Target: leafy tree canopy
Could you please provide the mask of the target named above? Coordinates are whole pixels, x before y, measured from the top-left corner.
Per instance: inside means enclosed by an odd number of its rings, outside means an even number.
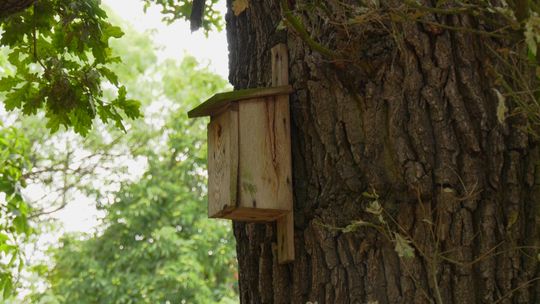
[[[1,45],[9,48],[8,62],[15,68],[13,72],[0,78],[0,92],[6,92],[4,103],[7,110],[21,109],[24,114],[35,114],[40,109],[44,109],[48,127],[53,133],[62,126],[73,127],[76,132],[85,135],[92,126],[93,119],[98,115],[104,123],[112,119],[118,127],[123,128],[121,113],[130,118],[140,117],[139,102],[128,98],[125,87],[119,84],[117,75],[109,69],[111,63],[119,62],[119,57],[113,56],[109,43],[109,38],[120,38],[124,34],[120,28],[109,23],[105,11],[99,6],[99,2],[90,0],[76,1],[57,0],[52,1],[36,1],[30,8],[19,13],[0,19],[0,25],[3,32],[0,41]],[[116,97],[108,100],[103,98],[103,84],[105,80],[118,88]]]
[[[106,123],[111,121],[120,129],[125,131],[123,119],[141,117],[139,101],[130,98],[125,86],[119,81],[116,73],[111,69],[111,65],[119,62],[120,58],[113,54],[110,44],[111,38],[120,38],[124,34],[120,27],[112,25],[98,0],[44,0],[39,1],[8,2],[2,3],[2,7],[11,14],[0,14],[0,47],[6,47],[9,51],[8,60],[11,66],[11,70],[4,69],[0,79],[0,92],[5,94],[4,104],[7,110],[21,109],[24,114],[36,114],[38,110],[44,110],[47,121],[47,127],[54,133],[62,126],[71,127],[79,134],[86,135],[91,128],[93,120],[97,117]],[[143,0],[147,7],[152,4],[160,5],[165,16],[164,20],[171,22],[177,19],[188,19],[192,6],[192,1],[181,1]],[[207,1],[202,26],[206,33],[212,29],[221,29],[222,21],[214,6],[218,0]],[[113,96],[104,96],[104,86],[112,86],[117,89]]]
[[[124,183],[119,191],[113,194],[111,203],[102,205],[107,214],[104,220],[104,231],[91,235],[73,235],[64,237],[61,246],[53,251],[55,266],[50,272],[46,272],[51,288],[43,294],[34,295],[33,301],[39,303],[157,303],[220,303],[234,302],[235,292],[233,236],[229,222],[207,220],[203,194],[206,190],[205,160],[206,156],[205,125],[202,121],[187,121],[185,111],[206,96],[225,86],[225,81],[203,69],[197,69],[198,64],[191,58],[187,58],[180,64],[168,60],[158,67],[162,82],[162,87],[156,82],[161,100],[182,100],[181,104],[176,103],[167,106],[172,112],[159,114],[152,119],[163,119],[164,125],[160,127],[142,120],[134,122],[124,144],[133,147],[136,141],[143,139],[146,144],[136,152],[148,159],[148,168],[141,179],[133,183]],[[145,137],[143,133],[151,134]]]

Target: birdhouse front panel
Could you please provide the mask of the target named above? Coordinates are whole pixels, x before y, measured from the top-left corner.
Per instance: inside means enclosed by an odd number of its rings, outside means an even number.
[[[288,100],[281,99],[277,96],[267,96],[267,97],[246,101],[239,103],[239,198],[239,207],[266,210],[262,220],[273,220],[290,211],[292,199],[291,164],[289,114]]]

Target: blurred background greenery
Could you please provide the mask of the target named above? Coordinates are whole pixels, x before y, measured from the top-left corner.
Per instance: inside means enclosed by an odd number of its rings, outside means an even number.
[[[125,34],[122,38],[111,41],[112,51],[123,60],[109,66],[127,90],[127,99],[140,101],[143,118],[131,119],[124,117],[123,124],[128,131],[96,121],[87,135],[83,137],[63,128],[51,135],[45,126],[43,113],[26,117],[18,112],[2,112],[0,167],[0,192],[4,192],[0,228],[0,251],[2,255],[0,282],[4,303],[237,303],[235,244],[230,222],[207,219],[206,202],[206,120],[187,120],[186,112],[216,92],[228,89],[227,81],[200,64],[192,57],[186,56],[181,60],[159,60],[153,41],[148,34],[138,32],[117,18],[112,18],[113,22],[121,27]],[[89,232],[65,233],[59,238],[61,226],[54,214],[69,206],[77,205],[82,200],[93,202],[101,216],[97,227]],[[0,69],[4,74],[15,73],[6,59],[7,49],[0,51]],[[115,87],[103,84],[104,98],[115,99]]]

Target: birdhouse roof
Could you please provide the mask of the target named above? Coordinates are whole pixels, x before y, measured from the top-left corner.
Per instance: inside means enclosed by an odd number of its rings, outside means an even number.
[[[216,94],[195,108],[188,112],[188,117],[191,118],[206,116],[210,116],[222,111],[222,110],[226,108],[233,102],[257,99],[269,96],[288,95],[293,91],[291,85],[284,85],[286,86],[281,86],[265,88],[258,88],[239,90],[221,93]]]

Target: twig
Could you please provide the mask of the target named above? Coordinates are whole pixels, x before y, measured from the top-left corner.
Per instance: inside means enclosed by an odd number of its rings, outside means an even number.
[[[510,296],[516,291],[529,285],[535,282],[536,281],[540,280],[540,277],[536,277],[522,284],[511,290],[504,295],[492,304],[497,304],[501,302],[506,298]]]
[[[34,60],[36,60],[44,70],[47,70],[46,66],[43,63],[39,57],[37,51],[37,33],[36,14],[36,10],[37,6],[36,5],[37,1],[36,0],[33,4],[33,52]]]
[[[288,23],[292,26],[299,35],[310,47],[312,49],[320,53],[325,56],[329,57],[337,60],[338,56],[336,52],[327,48],[323,46],[312,38],[300,21],[297,17],[293,15],[290,9],[288,4],[288,0],[280,0],[283,12],[284,17]]]

